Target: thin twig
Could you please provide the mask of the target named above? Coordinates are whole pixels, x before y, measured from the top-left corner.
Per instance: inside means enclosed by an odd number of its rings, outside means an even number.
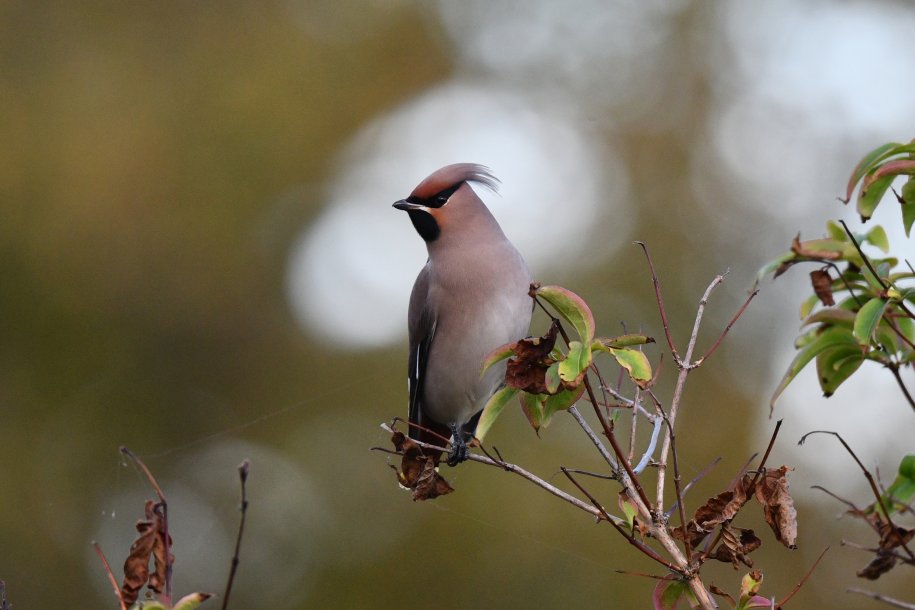
[[[605,460],[614,471],[618,470],[618,466],[609,452],[581,414],[574,405],[568,409],[568,411],[587,435]]]
[[[891,606],[908,610],[915,610],[915,603],[906,602],[874,592],[858,588],[847,588],[845,592],[859,594],[872,599],[883,602]]]
[[[900,374],[898,369],[898,365],[886,367],[891,371],[899,386],[901,390],[912,409],[915,409],[915,400],[908,390],[903,381]]]
[[[672,338],[667,317],[662,299],[659,280],[652,260],[645,242],[637,241],[634,243],[642,248],[648,263],[651,275],[661,319],[668,345],[674,357],[675,361],[679,361],[679,357]]]
[[[231,562],[231,566],[229,575],[223,596],[222,606],[222,610],[227,610],[230,596],[234,580],[240,560],[240,548],[244,530],[246,513],[248,506],[248,502],[246,496],[246,482],[250,467],[250,460],[246,458],[242,462],[238,468],[240,481],[241,497],[239,508],[241,514],[234,552]]]
[[[774,606],[777,608],[783,608],[790,600],[801,588],[809,578],[829,549],[830,547],[826,546],[807,572],[795,586],[787,595],[787,596],[780,601]]]
[[[678,454],[676,446],[676,437],[670,421],[659,402],[656,407],[667,425],[670,438],[670,444],[674,470],[674,482],[676,502],[680,519],[680,525],[684,534],[683,546],[685,550],[688,564],[692,565],[692,546],[687,535],[687,521],[685,515],[682,490],[680,484],[680,476],[678,460]]]
[[[647,466],[651,460],[657,444],[657,440],[663,424],[662,418],[657,418],[654,423],[653,431],[647,448],[640,461],[633,469],[636,474],[641,473]]]
[[[695,363],[696,366],[700,365],[716,350],[732,327],[742,315],[747,308],[754,297],[759,294],[759,289],[754,289],[750,294],[738,311],[734,315],[716,341]]]
[[[682,570],[659,555],[658,553],[635,538],[634,529],[628,533],[618,524],[614,521],[603,507],[586,488],[579,484],[568,469],[561,467],[563,473],[592,503],[602,514],[607,521],[613,525],[618,532],[626,538],[628,542],[637,548],[649,557],[676,573],[683,574]]]
[[[883,498],[877,487],[876,482],[871,474],[848,444],[846,442],[839,433],[832,431],[820,430],[816,430],[803,435],[798,444],[802,445],[809,436],[817,433],[828,434],[835,436],[859,466],[871,487],[873,493],[877,504],[881,509],[890,527],[892,532],[898,532],[897,526],[893,523],[888,507],[884,504]],[[915,561],[915,555],[901,537],[896,534],[899,544],[906,552],[911,560]]]
[[[685,485],[682,491],[682,496],[684,497],[695,483],[702,479],[706,475],[710,472],[712,468],[720,462],[722,458],[719,456],[714,459]],[[666,514],[668,518],[672,515],[674,510],[679,506],[679,502],[675,502],[667,511]]]
[[[701,322],[706,304],[710,294],[723,280],[724,275],[717,275],[708,286],[700,302],[685,356],[682,362],[674,355],[675,359],[680,367],[668,416],[670,420],[671,428],[675,425],[686,380],[691,369],[688,364],[691,360]],[[670,448],[670,431],[664,434],[658,466],[657,491],[657,510],[663,510],[664,491],[667,461]],[[683,366],[685,362],[688,366]]]
[[[118,583],[114,575],[109,563],[100,546],[95,540],[91,543],[102,563],[110,583],[119,602],[121,610],[127,610],[127,606],[124,600]]]
[[[766,464],[783,421],[781,419],[777,421],[768,445],[760,463],[749,487],[749,490],[753,488],[765,469]]]

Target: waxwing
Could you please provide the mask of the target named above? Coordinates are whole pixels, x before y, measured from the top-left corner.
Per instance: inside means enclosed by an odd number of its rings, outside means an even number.
[[[526,337],[534,304],[528,294],[531,278],[529,269],[486,206],[470,186],[471,181],[496,191],[498,181],[486,167],[462,162],[441,168],[422,181],[407,198],[393,204],[395,208],[407,211],[416,230],[426,243],[429,258],[417,277],[411,294],[408,313],[409,348],[409,416],[411,437],[441,446],[444,442],[429,430],[453,441],[447,462],[453,466],[467,458],[467,443],[471,440],[484,405],[504,382],[505,362],[481,374],[482,361],[489,352],[502,345]]]

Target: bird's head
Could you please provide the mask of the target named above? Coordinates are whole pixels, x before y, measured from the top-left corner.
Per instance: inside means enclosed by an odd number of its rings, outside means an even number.
[[[407,198],[394,203],[393,207],[407,211],[414,226],[421,237],[428,243],[434,242],[444,233],[455,233],[468,230],[479,222],[489,225],[495,222],[485,205],[470,187],[468,182],[477,182],[496,192],[498,181],[488,168],[478,164],[460,163],[446,166],[433,173],[422,181]]]

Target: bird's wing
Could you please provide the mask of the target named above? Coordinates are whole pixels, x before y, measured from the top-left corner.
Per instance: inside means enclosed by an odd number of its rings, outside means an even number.
[[[408,367],[409,391],[409,421],[425,427],[439,428],[435,423],[425,418],[422,406],[422,390],[428,357],[435,332],[436,322],[435,316],[426,306],[429,287],[429,268],[427,264],[420,272],[411,294],[408,316],[409,341],[410,345]],[[418,429],[410,427],[409,434],[411,438],[432,442],[440,441]]]

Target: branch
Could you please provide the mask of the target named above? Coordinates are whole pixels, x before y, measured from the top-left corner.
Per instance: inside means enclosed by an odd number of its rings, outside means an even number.
[[[248,504],[246,497],[246,482],[250,466],[250,460],[246,458],[242,462],[238,468],[240,480],[241,494],[241,499],[239,508],[241,515],[234,552],[231,562],[231,566],[229,575],[223,596],[222,610],[227,610],[229,599],[235,576],[240,560],[240,547],[244,530],[245,520]]]
[[[830,547],[826,546],[807,572],[791,591],[789,592],[787,596],[780,601],[774,606],[777,608],[783,608],[800,589],[810,577]]]
[[[848,588],[845,592],[859,594],[872,599],[883,602],[891,606],[908,610],[915,610],[915,604],[907,602],[890,597],[874,592],[858,588]]]
[[[588,492],[583,486],[579,484],[568,469],[564,467],[559,467],[563,473],[601,512],[605,520],[611,523],[618,532],[626,538],[629,543],[636,547],[650,558],[663,565],[673,572],[683,575],[682,570],[668,561],[661,557],[658,553],[635,538],[634,531],[634,523],[631,530],[628,534],[620,525],[615,522],[593,495]]]
[[[884,503],[882,495],[877,487],[876,482],[871,474],[839,433],[831,431],[819,430],[809,432],[802,437],[798,443],[799,445],[803,444],[808,436],[819,433],[828,434],[835,436],[859,466],[870,485],[878,506],[880,507],[890,526],[894,535],[898,536],[898,528],[893,522],[889,510]],[[901,537],[899,537],[900,546],[905,550],[911,560],[915,563],[915,555]]]
[[[580,413],[574,405],[567,410],[580,426],[614,472],[618,470],[618,466],[606,448]]]
[[[705,291],[698,307],[693,329],[683,362],[677,361],[680,368],[670,408],[669,418],[671,429],[675,424],[686,379],[691,369],[688,364],[691,360],[704,310],[710,294],[723,280],[724,275],[717,275],[709,285]],[[658,467],[657,492],[657,510],[663,510],[664,490],[667,460],[670,449],[670,429],[664,435]],[[674,355],[675,361],[678,356]]]
[[[695,366],[699,366],[716,350],[732,327],[742,315],[747,308],[754,297],[759,294],[759,289],[754,289],[748,296],[748,297],[729,322],[714,344],[695,362]]]
[[[668,345],[674,357],[675,361],[680,361],[671,335],[668,321],[664,307],[661,295],[659,280],[652,260],[645,243],[637,240],[635,244],[641,247],[646,257],[649,266],[656,297],[656,301],[658,305],[661,319]]]
[[[102,563],[110,583],[119,602],[120,608],[122,610],[127,610],[127,607],[122,595],[118,582],[114,575],[109,563],[100,546],[97,542],[93,541],[92,544],[96,552]]]

